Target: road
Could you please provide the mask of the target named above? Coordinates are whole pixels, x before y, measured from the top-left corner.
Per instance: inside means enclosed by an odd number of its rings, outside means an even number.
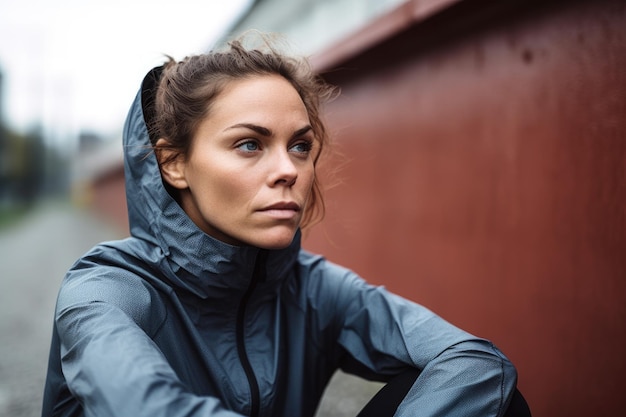
[[[51,331],[53,312],[58,287],[66,271],[76,259],[98,241],[118,237],[114,229],[91,217],[84,211],[74,209],[67,203],[54,203],[43,205],[0,232],[0,341],[0,417],[31,417],[40,416],[42,395]]]
[[[122,237],[121,232],[85,211],[64,202],[56,202],[42,205],[16,223],[0,231],[0,336],[0,417],[39,417],[41,413],[42,394],[46,368],[55,299],[59,285],[66,271],[74,261],[95,244],[101,241]],[[355,416],[379,386],[342,374],[337,374],[331,383],[318,411],[317,417],[342,417]]]

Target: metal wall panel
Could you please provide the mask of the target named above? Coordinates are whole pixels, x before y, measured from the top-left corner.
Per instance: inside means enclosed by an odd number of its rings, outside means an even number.
[[[324,178],[328,184],[326,220],[309,233],[304,245],[350,267],[369,279],[432,308],[449,320],[477,334],[494,340],[520,368],[520,386],[536,416],[618,416],[624,387],[626,331],[626,13],[624,1],[608,1],[514,2],[466,1],[351,58],[324,69],[327,79],[342,88],[342,95],[325,110],[340,155],[327,162],[326,167],[340,170],[333,178]]]

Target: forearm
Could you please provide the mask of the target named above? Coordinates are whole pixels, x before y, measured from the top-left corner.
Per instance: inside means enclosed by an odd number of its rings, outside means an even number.
[[[188,390],[178,377],[160,351],[143,331],[119,309],[103,303],[92,303],[87,305],[79,305],[62,311],[58,319],[61,338],[62,367],[69,389],[82,406],[85,416],[172,417],[242,417],[226,409],[218,398],[196,395]]]
[[[503,416],[516,386],[517,374],[513,365],[497,348],[487,341],[478,339],[459,343],[447,349],[431,361],[422,371],[396,413],[396,417],[411,416],[437,416],[490,417]]]

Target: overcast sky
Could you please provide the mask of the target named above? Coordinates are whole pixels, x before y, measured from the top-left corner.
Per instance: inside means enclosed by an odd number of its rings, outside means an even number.
[[[45,133],[57,141],[75,137],[80,130],[97,131],[109,136],[120,131],[128,108],[143,76],[149,69],[163,61],[163,53],[179,59],[188,54],[206,51],[249,4],[251,0],[169,0],[0,0],[0,70],[3,75],[2,118],[12,129],[25,132],[40,124]]]

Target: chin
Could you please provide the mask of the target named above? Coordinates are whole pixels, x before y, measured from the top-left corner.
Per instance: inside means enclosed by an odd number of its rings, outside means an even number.
[[[292,239],[288,240],[281,240],[268,242],[264,242],[254,246],[256,246],[262,249],[273,250],[277,250],[286,248],[292,243],[293,239],[293,236]]]
[[[262,249],[273,250],[283,249],[289,246],[293,241],[295,234],[295,230],[291,230],[287,231],[282,231],[279,233],[269,233],[264,236],[259,236],[251,242],[253,246],[258,247]]]

